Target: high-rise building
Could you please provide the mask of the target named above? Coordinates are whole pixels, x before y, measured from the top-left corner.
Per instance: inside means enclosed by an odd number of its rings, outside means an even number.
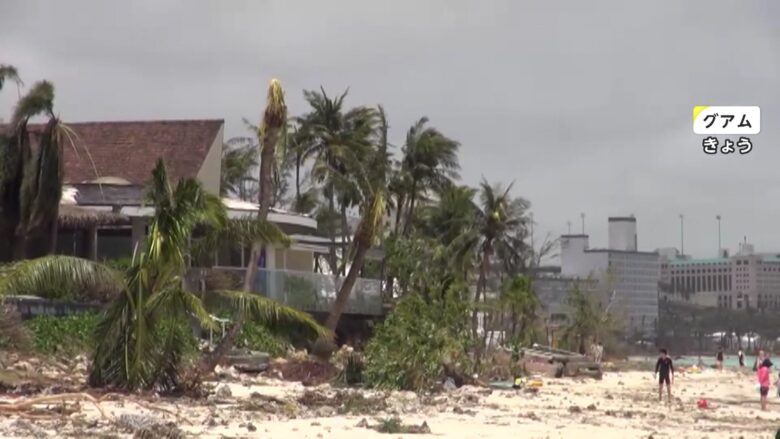
[[[658,317],[658,283],[660,274],[658,253],[638,251],[636,219],[631,217],[611,217],[608,221],[608,247],[603,249],[589,247],[589,235],[561,235],[561,274],[569,278],[598,280],[600,289],[609,297],[607,306],[610,311],[622,317],[629,330],[647,337],[655,336]]]
[[[736,255],[729,257],[726,253],[717,258],[701,259],[685,259],[670,257],[661,260],[661,297],[665,300],[685,302],[705,307],[716,307],[740,310],[749,308],[779,310],[780,306],[780,254],[756,254],[752,245],[746,243],[740,245],[740,250]]]

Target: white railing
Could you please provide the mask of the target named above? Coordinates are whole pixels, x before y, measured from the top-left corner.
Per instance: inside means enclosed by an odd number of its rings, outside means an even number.
[[[259,269],[255,281],[255,291],[284,304],[304,311],[315,312],[329,312],[335,300],[337,293],[343,282],[343,277],[300,271]],[[352,290],[345,312],[351,314],[374,315],[381,315],[383,311],[381,291],[381,280],[358,278]],[[214,268],[243,274],[246,269],[231,267],[216,267]]]

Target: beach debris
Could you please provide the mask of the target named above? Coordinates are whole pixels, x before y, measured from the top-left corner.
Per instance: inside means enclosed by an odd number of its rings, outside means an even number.
[[[132,414],[122,414],[115,422],[118,428],[126,432],[133,433],[133,439],[184,439],[184,433],[172,422],[165,423],[151,416],[138,415]]]
[[[454,406],[452,410],[455,414],[465,415],[472,416],[476,416],[477,413],[473,410],[463,409],[458,406]]]
[[[582,409],[580,407],[576,406],[570,406],[568,410],[571,413],[581,413],[582,411]]]
[[[457,389],[457,387],[453,378],[449,377],[448,377],[444,383],[443,386],[443,390],[448,391],[452,391]]]
[[[331,363],[311,357],[301,358],[292,358],[285,361],[275,361],[270,363],[267,372],[270,376],[275,376],[283,380],[299,382],[305,386],[317,386],[334,380],[339,376],[340,370]]]
[[[28,421],[23,419],[17,419],[12,425],[16,432],[22,435],[29,437],[33,437],[37,439],[44,438],[48,437],[50,435],[44,429],[40,427],[35,425]]]
[[[431,434],[431,430],[426,421],[423,421],[420,425],[406,424],[398,417],[392,417],[390,418],[380,419],[377,424],[371,425],[365,418],[356,426],[363,428],[372,429],[380,433],[393,434]]]
[[[700,409],[705,409],[709,408],[709,404],[707,400],[703,398],[701,399],[699,399],[697,403],[697,407]]]
[[[220,384],[216,389],[215,393],[215,397],[219,399],[227,399],[232,397],[232,392],[227,384]]]
[[[360,392],[338,391],[331,395],[327,395],[316,391],[305,391],[297,400],[298,403],[310,409],[315,409],[320,417],[327,417],[337,414],[367,415],[377,413],[388,409],[388,403],[384,397],[374,396],[367,396]]]

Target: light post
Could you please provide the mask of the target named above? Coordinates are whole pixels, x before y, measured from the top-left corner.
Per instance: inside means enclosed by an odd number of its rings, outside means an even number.
[[[720,257],[722,253],[721,238],[721,219],[722,219],[721,215],[717,215],[716,217],[718,224],[718,257]]]

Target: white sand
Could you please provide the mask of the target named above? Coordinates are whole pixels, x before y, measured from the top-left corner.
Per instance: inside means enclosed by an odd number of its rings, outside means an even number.
[[[254,392],[293,401],[305,391],[301,385],[260,379],[228,384],[232,394],[225,404],[201,401],[156,401],[153,406],[177,412],[178,418],[159,411],[151,411],[130,401],[105,401],[100,406],[113,417],[125,413],[148,414],[165,421],[173,421],[193,437],[208,438],[236,437],[255,438],[417,438],[433,436],[451,438],[649,438],[772,438],[780,424],[780,400],[772,388],[769,412],[760,412],[754,375],[732,371],[719,372],[708,370],[701,373],[678,377],[673,387],[673,403],[658,403],[656,382],[649,372],[606,373],[602,381],[587,379],[547,379],[536,396],[520,392],[467,388],[436,396],[427,402],[410,393],[394,393],[389,396],[390,409],[375,416],[337,416],[334,409],[299,409],[295,420],[283,414],[241,410]],[[61,437],[79,427],[83,433],[109,432],[109,422],[101,420],[99,412],[85,402],[80,412],[59,421],[31,421],[46,429],[52,437]],[[431,435],[382,434],[356,425],[365,417],[373,425],[377,418],[387,418],[397,414],[406,424],[419,424],[425,421],[431,430]],[[17,418],[0,416],[0,437],[30,437],[13,425]],[[700,398],[708,398],[711,408],[702,411],[696,404]],[[321,386],[317,392],[331,392],[330,386]],[[257,430],[249,431],[246,423],[251,423]],[[453,413],[456,407],[468,413]],[[114,431],[120,437],[131,437]]]

